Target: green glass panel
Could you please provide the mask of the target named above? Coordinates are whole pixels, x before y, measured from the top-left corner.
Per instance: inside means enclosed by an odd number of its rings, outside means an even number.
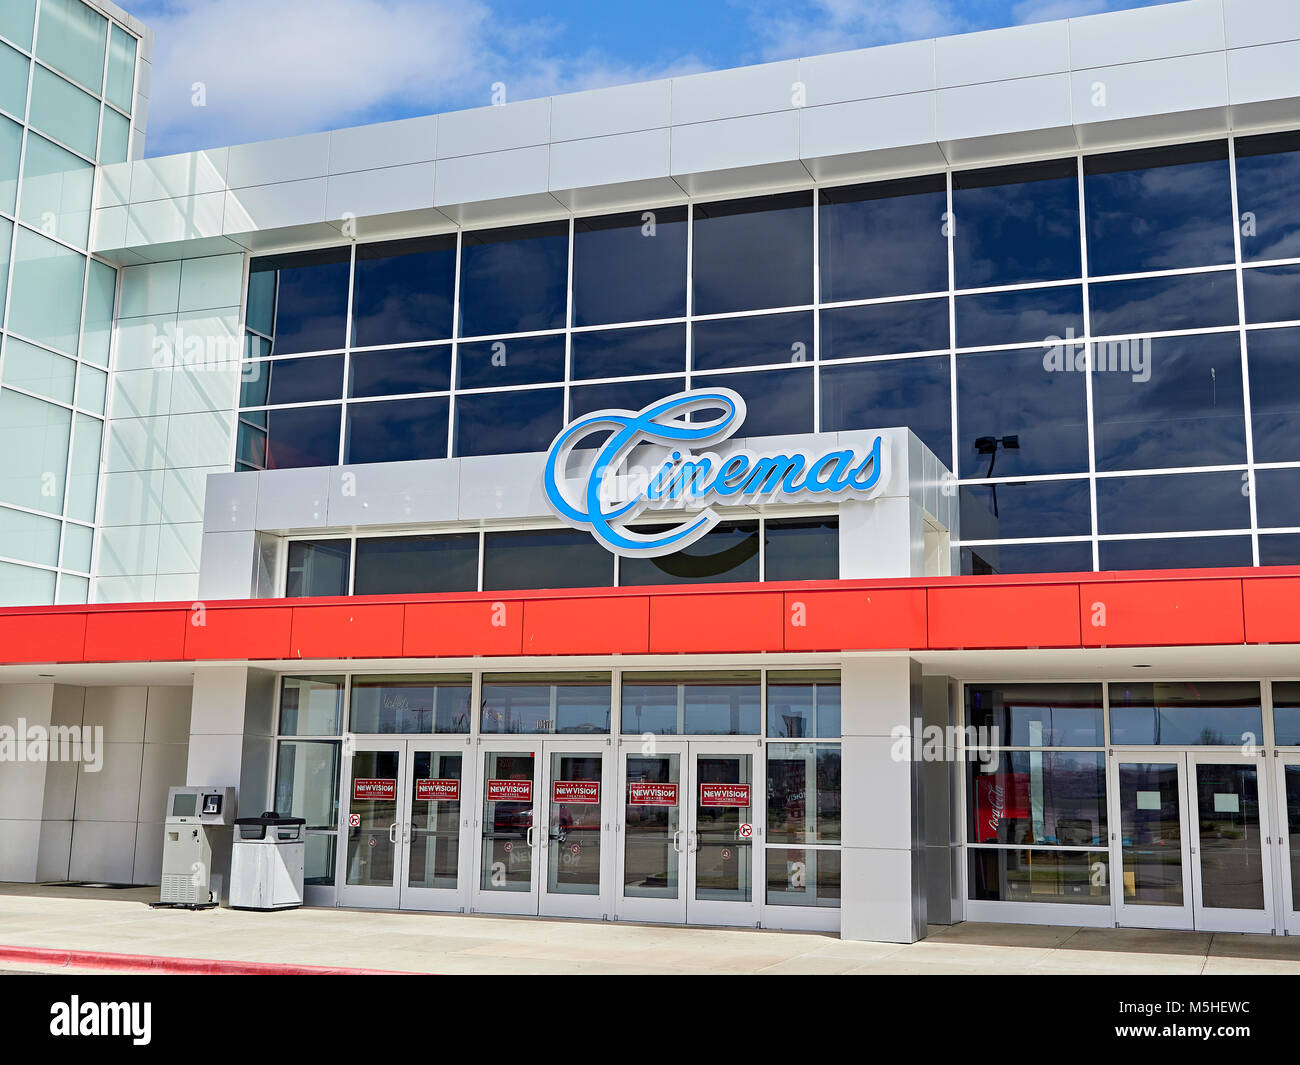
[[[25,49],[31,49],[34,23],[36,0],[4,0],[0,5],[0,34]]]
[[[128,119],[105,105],[103,113],[99,153],[99,161],[101,165],[107,165],[124,162],[128,159],[130,124]]]
[[[33,74],[31,104],[28,117],[30,127],[47,134],[88,158],[95,158],[100,108],[97,100],[57,75],[39,66]]]
[[[83,256],[29,230],[20,229],[15,244],[12,291],[10,302],[9,328],[16,333],[67,354],[76,355],[81,313],[81,296],[85,265]]]
[[[87,578],[64,573],[59,577],[58,603],[70,605],[83,604],[88,601],[89,582]]]
[[[28,86],[29,61],[25,56],[6,45],[0,44],[0,107],[18,118],[25,118]]]
[[[89,573],[94,534],[92,527],[65,522],[63,528],[62,566],[66,569],[71,569]]]
[[[5,389],[0,391],[0,454],[4,454],[4,462],[0,464],[0,501],[58,514],[62,511],[65,476],[67,468],[71,411],[47,402]]]
[[[0,212],[12,215],[16,204],[22,141],[22,128],[18,123],[0,117]]]
[[[0,606],[47,605],[53,602],[56,575],[54,571],[37,569],[27,566],[0,562]]]
[[[39,136],[30,135],[23,164],[19,218],[44,233],[80,247],[87,245],[94,175],[94,166]]]
[[[0,506],[0,556],[9,559],[49,565],[57,565],[61,522],[57,519],[44,517]]]
[[[7,291],[10,260],[10,253],[13,229],[13,223],[0,218],[0,292]],[[4,304],[0,299],[0,325],[4,320]]]
[[[83,414],[76,414],[76,429],[69,472],[68,500],[66,513],[68,517],[90,522],[94,520],[96,503],[103,428],[103,424],[99,419]]]
[[[82,364],[79,370],[79,382],[77,396],[77,407],[103,415],[105,408],[107,374],[93,367]]]
[[[76,0],[42,0],[41,15],[35,52],[38,58],[96,93],[102,92],[108,19]]]
[[[113,25],[111,32],[108,60],[108,67],[105,85],[105,99],[129,115],[132,111],[136,53],[136,40],[119,26]]]
[[[89,263],[87,283],[85,317],[81,353],[81,358],[98,366],[108,367],[117,275],[116,269],[93,258]]]
[[[9,336],[5,341],[2,378],[4,383],[70,405],[72,401],[77,372],[77,363],[73,360],[19,340]]]

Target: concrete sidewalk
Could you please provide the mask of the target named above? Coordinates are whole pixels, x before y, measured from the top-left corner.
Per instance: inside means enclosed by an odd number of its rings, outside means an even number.
[[[758,974],[762,973],[887,974],[1105,974],[1128,973],[1221,974],[1300,974],[1300,938],[1182,932],[977,924],[932,927],[928,938],[912,945],[842,942],[832,935],[523,918],[312,909],[279,912],[150,910],[158,889],[96,889],[10,884],[0,886],[0,947],[29,947],[180,958],[445,974],[563,973]],[[5,960],[0,967],[10,971],[71,971],[48,964],[28,964]]]

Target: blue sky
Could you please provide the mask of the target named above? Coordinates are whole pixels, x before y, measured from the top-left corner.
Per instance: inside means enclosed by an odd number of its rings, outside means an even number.
[[[489,104],[492,83],[502,82],[513,100],[767,61],[1152,4],[1156,0],[692,0],[567,0],[118,0],[156,31],[147,154],[158,155]]]

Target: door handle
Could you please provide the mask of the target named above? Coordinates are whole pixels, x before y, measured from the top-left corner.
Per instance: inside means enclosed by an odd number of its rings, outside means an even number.
[[[672,842],[674,851],[680,854],[682,853],[682,849],[680,843],[683,830],[679,829],[673,833]]]
[[[688,848],[691,853],[696,853],[697,845],[696,833],[693,831],[688,834]]]
[[[393,844],[397,843],[396,835],[399,823],[394,821],[389,828],[389,842]]]
[[[530,825],[527,830],[526,839],[527,845],[531,848],[535,847],[534,837],[535,827]]]

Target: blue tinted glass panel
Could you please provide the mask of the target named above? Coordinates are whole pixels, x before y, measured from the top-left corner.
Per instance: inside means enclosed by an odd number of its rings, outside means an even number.
[[[410,394],[448,390],[450,383],[451,344],[427,347],[394,349],[351,353],[350,362],[351,385],[349,395],[356,397]]]
[[[842,701],[839,671],[770,671],[767,676],[768,736],[778,738],[839,738],[841,734]],[[794,761],[787,764],[794,775],[785,794],[787,801],[802,793],[806,776],[803,759],[797,747],[787,746],[780,750]],[[769,780],[774,775],[769,770]]]
[[[722,522],[694,544],[682,551],[655,558],[624,558],[620,560],[619,586],[736,582],[753,582],[759,580],[759,543],[758,522]],[[636,526],[638,532],[651,533],[671,529],[672,525]]]
[[[1097,344],[1093,380],[1096,461],[1098,469],[1109,470],[1245,463],[1245,421],[1238,333],[1180,336]]]
[[[956,342],[959,347],[977,347],[1036,341],[1047,342],[1083,334],[1083,299],[1081,287],[1068,286],[1043,289],[958,296],[955,301]]]
[[[405,343],[449,338],[452,334],[452,313],[455,279],[456,241],[454,236],[437,236],[408,241],[358,245],[353,300],[353,344],[360,346]]]
[[[1085,376],[1081,373],[1045,369],[1043,351],[1034,349],[961,355],[957,358],[958,456],[962,478],[1034,474],[1084,472],[1088,467]]]
[[[1264,566],[1287,565],[1300,565],[1300,534],[1260,534],[1259,539],[1259,565]]]
[[[459,456],[537,452],[545,451],[563,426],[563,389],[537,389],[457,396],[455,411],[455,454]]]
[[[490,674],[484,676],[482,686],[481,732],[486,733],[608,733],[610,726],[612,699],[609,674],[574,674],[561,675],[515,674]]]
[[[470,675],[435,676],[357,676],[353,678],[350,695],[349,731],[354,734],[464,734],[470,732],[472,691]],[[445,774],[449,763],[456,766],[450,773],[459,776],[460,754],[452,754],[442,763]]]
[[[1261,528],[1268,527],[1300,528],[1300,468],[1258,469],[1255,474],[1255,488],[1258,523]]]
[[[1214,537],[1161,538],[1157,539],[1102,541],[1099,546],[1099,566],[1102,571],[1243,567],[1253,565],[1250,536],[1222,536]]]
[[[686,208],[678,207],[575,220],[573,279],[574,325],[580,326],[685,316],[686,310],[687,241],[688,225]]]
[[[1092,546],[1086,542],[1022,544],[1002,544],[967,546],[961,547],[961,571],[963,575],[1083,572],[1092,570]]]
[[[697,205],[694,210],[693,261],[694,314],[714,314],[809,304],[812,300],[812,194],[802,192],[737,201]]]
[[[821,428],[823,432],[902,426],[910,428],[946,467],[951,461],[951,394],[950,361],[946,355],[922,358],[882,361],[821,368]]]
[[[1078,277],[1081,273],[1077,163],[1071,159],[973,171],[955,172],[953,176],[954,244],[954,269],[957,288],[978,287]]]
[[[637,411],[674,393],[685,390],[685,377],[673,378],[651,379],[641,381],[573,386],[570,390],[570,419],[595,411],[615,409]]]
[[[761,706],[759,676],[757,672],[739,671],[732,674],[705,674],[625,673],[623,677],[621,714],[622,730],[627,733],[677,734],[754,735],[759,733]]]
[[[447,433],[449,402],[446,397],[349,404],[345,462],[351,464],[442,458],[447,457]]]
[[[831,302],[940,291],[948,289],[948,241],[943,229],[947,203],[946,181],[942,174],[911,179],[821,190],[819,227],[821,300]]]
[[[1273,681],[1272,686],[1272,698],[1275,742],[1281,745],[1295,746],[1300,744],[1300,682],[1290,681]]]
[[[739,393],[746,403],[747,414],[740,432],[747,438],[813,432],[813,374],[811,366],[805,368],[700,376],[692,377],[692,388],[727,387]]]
[[[520,338],[459,344],[457,350],[458,388],[477,388],[552,382],[564,380],[565,354],[565,338],[563,334]]]
[[[1260,685],[1250,682],[1116,682],[1109,685],[1111,743],[1130,745],[1225,745],[1260,744],[1263,739]]]
[[[983,540],[1089,535],[1091,531],[1091,508],[1088,482],[1071,480],[965,485],[960,488],[960,528],[962,539]]]
[[[289,359],[244,363],[241,385],[241,405],[246,406],[277,405],[310,402],[342,398],[344,356],[339,355],[297,359]]]
[[[1085,157],[1084,172],[1089,271],[1093,276],[1230,263],[1234,257],[1233,223],[1226,141],[1201,144],[1144,149]]]
[[[742,318],[700,321],[694,322],[692,338],[692,368],[698,370],[718,369],[737,366],[811,362],[813,357],[813,319],[811,311],[789,314],[748,316]]]
[[[684,372],[686,365],[686,326],[681,324],[629,329],[585,331],[573,333],[571,342],[572,374],[574,380]]]
[[[1135,279],[1091,284],[1089,289],[1092,332],[1094,336],[1228,326],[1238,324],[1238,313],[1235,272],[1227,271],[1209,273]]]
[[[565,221],[498,230],[467,233],[463,236],[460,298],[461,336],[491,335],[559,328],[565,325],[568,272],[568,225]]]
[[[266,412],[268,425],[264,468],[275,469],[338,465],[341,408],[340,404],[318,407],[288,408]]]
[[[270,332],[273,354],[286,354],[343,348],[345,346],[350,264],[350,251],[346,248],[254,259],[250,268],[249,294],[251,304],[259,291],[268,285],[258,275],[270,272],[276,276],[273,314]]]
[[[1250,512],[1243,474],[1232,471],[1134,477],[1099,478],[1097,482],[1098,530],[1100,534],[1152,533],[1250,528]]]
[[[584,530],[557,530],[487,533],[485,537],[483,583],[484,590],[504,590],[589,587],[611,587],[614,582],[613,555]]]
[[[1245,261],[1300,257],[1300,132],[1287,132],[1251,137],[1238,137],[1235,144],[1238,208],[1242,218],[1241,254]]]
[[[1243,271],[1243,285],[1246,323],[1250,324],[1264,322],[1288,321],[1300,319],[1300,263],[1281,266],[1249,269]]]
[[[996,730],[997,746],[1031,747],[1050,746],[1102,746],[1104,742],[1102,691],[1100,684],[1035,683],[1031,684],[966,685],[966,724],[977,729]]]
[[[816,580],[834,580],[839,578],[839,541],[838,518],[813,518],[801,520],[768,520],[765,525],[765,553],[764,580],[771,581]]]
[[[822,360],[907,353],[915,351],[947,350],[950,344],[948,299],[933,299],[896,302],[829,309],[821,312],[821,356]]]
[[[1300,328],[1249,330],[1247,337],[1254,457],[1258,463],[1300,460],[1300,375],[1295,371],[1300,362]]]
[[[360,538],[356,541],[356,572],[354,595],[477,591],[479,543],[478,533],[433,536]]]

